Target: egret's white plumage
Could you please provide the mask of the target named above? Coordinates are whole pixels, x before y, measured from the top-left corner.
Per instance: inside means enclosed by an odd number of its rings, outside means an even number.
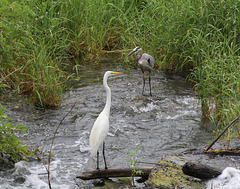
[[[108,133],[109,127],[109,119],[111,104],[111,91],[108,85],[107,84],[107,80],[110,75],[117,74],[123,74],[119,72],[108,71],[106,72],[105,73],[103,79],[103,85],[106,91],[106,102],[105,106],[103,110],[99,115],[96,120],[91,131],[90,138],[91,153],[91,157],[94,158],[98,153],[99,148],[103,145],[103,153],[105,164],[105,169],[107,168],[104,153],[104,142],[106,137]],[[99,169],[98,160],[98,155],[97,158],[97,169]]]
[[[91,132],[90,139],[91,153],[91,157],[94,158],[97,154],[98,149],[102,146],[105,139],[107,135],[109,128],[109,119],[105,112],[103,110],[99,115],[94,124]]]

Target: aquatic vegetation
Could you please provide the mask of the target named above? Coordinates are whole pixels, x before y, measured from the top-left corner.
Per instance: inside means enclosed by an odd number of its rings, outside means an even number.
[[[136,170],[136,167],[140,164],[138,163],[143,160],[140,157],[140,160],[137,156],[137,153],[140,147],[141,146],[137,146],[136,150],[134,152],[132,151],[128,151],[128,153],[132,156],[131,159],[125,159],[125,161],[127,161],[129,166],[132,166],[133,168],[133,169],[131,177],[131,183],[130,183],[132,187],[136,187],[135,184],[134,177],[136,174],[140,174],[140,176],[143,172],[140,170]]]
[[[13,161],[17,161],[23,159],[28,160],[28,157],[33,155],[33,153],[29,151],[27,145],[23,145],[22,142],[17,135],[20,133],[24,133],[29,129],[24,125],[19,125],[15,126],[10,117],[6,114],[7,110],[8,109],[4,107],[0,104],[0,150],[0,154],[2,157],[6,157],[10,160]],[[1,92],[3,88],[8,88],[8,85],[2,83],[2,81],[0,78],[0,92]]]
[[[0,144],[1,142],[0,149],[0,155],[3,157],[7,157],[11,160],[14,161],[18,161],[22,159],[23,159],[27,160],[29,156],[31,156],[34,154],[29,151],[27,145],[23,145],[21,141],[17,136],[18,133],[25,133],[28,129],[27,127],[23,125],[19,125],[15,126],[11,121],[11,120],[5,112],[8,110],[0,104]]]

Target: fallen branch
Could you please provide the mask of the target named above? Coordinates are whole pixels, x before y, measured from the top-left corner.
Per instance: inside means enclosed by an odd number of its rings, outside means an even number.
[[[207,149],[203,149],[206,151],[208,151],[217,141],[227,130],[232,124],[238,120],[239,120],[239,116],[237,117],[231,122],[229,124],[222,132],[223,133],[219,133],[221,134],[209,145]]]
[[[111,168],[107,169],[104,169],[87,171],[83,173],[83,174],[76,177],[77,178],[79,178],[83,180],[88,180],[100,178],[118,177],[128,177],[132,176],[132,175],[134,168]],[[153,167],[135,167],[136,174],[133,175],[137,177],[142,177],[147,176],[149,175]],[[138,172],[139,170],[139,174]]]
[[[224,155],[235,156],[239,156],[240,154],[240,148],[233,148],[235,149],[223,150],[225,149],[210,150],[206,151],[206,153],[213,155]]]

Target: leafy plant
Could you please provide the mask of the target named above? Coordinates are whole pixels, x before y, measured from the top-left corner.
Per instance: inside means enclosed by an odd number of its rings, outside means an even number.
[[[16,136],[19,133],[25,133],[28,129],[26,126],[22,125],[14,126],[14,123],[11,123],[12,119],[8,117],[6,113],[3,111],[7,111],[7,109],[0,104],[0,155],[4,156],[8,156],[11,160],[15,161],[23,159],[27,160],[28,156],[32,156],[34,154],[29,151],[27,145],[22,145],[22,143],[20,139]],[[2,81],[0,78],[0,90],[4,87],[8,87],[8,85],[2,83]]]
[[[22,125],[15,126],[14,123],[11,123],[12,119],[7,116],[8,115],[3,112],[7,110],[7,109],[0,104],[0,152],[1,155],[8,156],[11,160],[16,161],[23,159],[28,160],[28,156],[32,156],[34,154],[29,151],[27,145],[22,145],[22,144],[21,140],[17,137],[17,133],[25,133],[28,129],[26,126]]]
[[[138,159],[137,157],[137,153],[140,147],[141,146],[137,146],[136,150],[134,152],[130,151],[127,152],[131,155],[132,155],[132,158],[130,159],[125,159],[125,161],[127,161],[129,166],[133,167],[131,178],[131,186],[135,187],[134,177],[136,174],[141,175],[143,172],[140,170],[136,170],[136,166],[138,166],[140,161],[142,161],[142,159]]]

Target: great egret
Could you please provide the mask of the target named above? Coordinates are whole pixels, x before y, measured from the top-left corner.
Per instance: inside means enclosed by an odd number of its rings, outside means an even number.
[[[136,62],[141,70],[143,75],[143,85],[142,94],[144,93],[145,83],[145,81],[144,72],[148,72],[149,74],[149,80],[150,92],[150,96],[152,96],[151,89],[151,73],[154,66],[154,60],[152,56],[148,54],[144,53],[143,55],[143,50],[139,47],[137,47],[133,49],[134,50],[130,52],[127,56],[127,57],[133,54],[138,52],[138,55],[136,57]]]
[[[91,155],[92,159],[97,155],[97,170],[99,170],[99,149],[102,144],[103,146],[103,156],[105,165],[105,169],[107,169],[107,166],[104,151],[105,142],[104,142],[106,137],[108,133],[109,127],[109,119],[111,103],[111,91],[108,85],[107,84],[107,80],[110,75],[118,74],[122,74],[124,73],[110,71],[106,71],[103,78],[103,85],[106,91],[106,102],[105,106],[103,110],[99,115],[96,120],[92,128],[90,136]]]

